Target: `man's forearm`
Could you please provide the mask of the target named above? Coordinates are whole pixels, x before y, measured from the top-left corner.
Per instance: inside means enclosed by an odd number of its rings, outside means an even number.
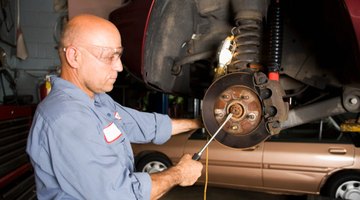
[[[172,119],[172,135],[174,135],[185,132],[201,128],[203,125],[200,119]]]
[[[175,166],[168,169],[162,172],[151,174],[152,185],[151,194],[151,199],[158,199],[173,187],[177,185],[182,186],[189,186],[194,184],[198,179],[201,175],[202,169],[203,168],[202,164],[198,161],[193,160],[191,154],[186,154],[181,157],[179,162]]]
[[[155,173],[151,174],[152,185],[151,194],[151,200],[159,199],[162,196],[167,192],[173,187],[179,184],[181,179],[181,175],[180,168],[179,170],[176,166],[171,168],[167,170],[159,173]]]

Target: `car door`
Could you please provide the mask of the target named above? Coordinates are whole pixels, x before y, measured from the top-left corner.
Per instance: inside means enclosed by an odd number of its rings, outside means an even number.
[[[244,187],[258,187],[262,185],[261,176],[261,164],[263,144],[245,150],[230,148],[221,144],[215,140],[210,143],[208,150],[208,154],[205,150],[201,158],[201,162],[205,164],[206,157],[208,156],[208,182],[214,185],[237,187],[239,188]],[[187,153],[193,154],[200,151],[202,147],[206,144],[207,133],[198,131],[191,136],[185,145],[184,152]],[[205,175],[204,177],[206,165],[204,165],[203,175],[201,176],[200,181],[205,181]]]
[[[340,133],[334,120],[328,119],[319,121],[290,129],[282,132],[278,135],[265,142],[264,147],[263,170],[264,187],[276,190],[294,191],[314,193],[318,192],[323,178],[332,171],[342,167],[352,165],[354,161],[354,152],[355,148],[350,139]]]

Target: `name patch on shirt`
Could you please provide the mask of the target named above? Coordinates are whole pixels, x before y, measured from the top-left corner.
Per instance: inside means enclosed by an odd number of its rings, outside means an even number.
[[[114,123],[112,123],[107,126],[107,127],[103,129],[104,136],[107,143],[111,143],[119,138],[122,134],[121,132]]]

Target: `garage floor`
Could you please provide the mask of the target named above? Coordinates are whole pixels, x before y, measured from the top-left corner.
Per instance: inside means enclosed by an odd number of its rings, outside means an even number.
[[[273,200],[328,200],[330,199],[318,196],[296,196],[276,195],[258,192],[254,192],[246,191],[242,190],[228,189],[213,187],[208,187],[207,192],[207,200],[217,200],[221,199],[228,200],[256,200],[260,199]],[[186,199],[189,200],[203,200],[204,198],[203,194],[204,190],[204,186],[193,186],[189,187],[175,187],[168,193],[159,200],[182,200]]]

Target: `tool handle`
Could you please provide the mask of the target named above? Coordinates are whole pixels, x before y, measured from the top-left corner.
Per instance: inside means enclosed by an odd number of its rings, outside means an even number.
[[[201,154],[197,153],[195,153],[192,157],[193,160],[198,161],[200,160],[201,156]]]

